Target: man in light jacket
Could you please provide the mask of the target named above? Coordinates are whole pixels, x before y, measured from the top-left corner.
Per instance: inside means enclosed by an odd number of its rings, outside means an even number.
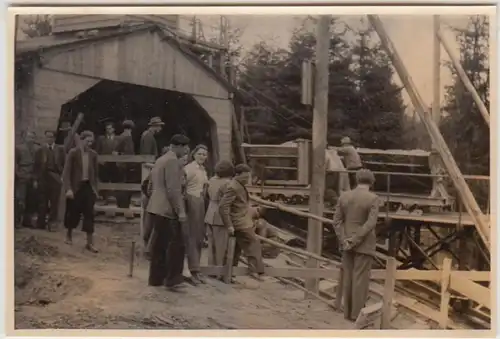
[[[374,256],[376,252],[376,235],[375,230],[377,222],[380,204],[378,196],[369,190],[375,181],[373,173],[365,169],[361,169],[356,173],[357,187],[353,190],[342,193],[337,203],[334,216],[334,227],[338,238],[341,244],[343,274],[342,283],[344,302],[344,317],[349,320],[356,320],[361,310],[365,305],[368,295],[370,279],[370,272]]]
[[[337,153],[341,156],[343,156],[345,166],[348,171],[357,171],[363,167],[361,159],[356,149],[352,144],[352,140],[348,137],[344,137],[341,141],[341,147],[337,148]],[[356,183],[356,172],[350,172],[349,175],[350,188],[354,190]]]

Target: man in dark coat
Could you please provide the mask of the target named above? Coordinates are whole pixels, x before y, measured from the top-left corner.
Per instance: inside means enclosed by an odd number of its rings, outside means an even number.
[[[125,120],[122,125],[123,127],[123,131],[118,138],[118,142],[116,151],[120,155],[135,155],[133,136],[132,138],[132,131],[135,126],[134,122],[130,120]],[[134,163],[117,163],[118,169],[120,173],[121,183],[135,183],[136,175],[140,170],[140,164]],[[117,204],[119,208],[129,208],[132,195],[131,191],[122,191],[117,193]]]
[[[244,164],[240,164],[235,167],[235,176],[225,187],[219,203],[219,211],[222,221],[227,228],[230,235],[235,237],[236,241],[235,255],[233,265],[237,265],[242,251],[247,257],[251,277],[257,280],[262,280],[261,277],[264,272],[264,265],[262,259],[262,251],[259,239],[256,237],[255,228],[251,215],[249,199],[249,195],[245,185],[249,184],[251,179],[251,171],[250,167]]]
[[[161,131],[164,124],[160,117],[154,117],[150,119],[148,130],[144,131],[141,137],[140,144],[140,154],[145,155],[153,155],[158,158],[158,148],[156,140],[155,135]]]
[[[183,286],[184,278],[182,274],[184,259],[184,245],[181,224],[186,222],[187,218],[185,208],[184,197],[182,193],[182,183],[183,171],[178,160],[184,156],[190,139],[183,135],[174,135],[171,140],[169,150],[155,162],[150,177],[152,188],[147,208],[153,229],[151,242],[149,282],[149,286],[159,286],[163,284],[174,291]]]
[[[376,252],[376,235],[375,230],[377,222],[380,204],[378,196],[369,190],[375,180],[373,173],[366,169],[361,169],[356,174],[357,185],[355,189],[342,193],[337,203],[334,216],[334,226],[337,236],[341,243],[343,276],[342,276],[344,304],[344,317],[355,322],[368,297],[370,278],[370,272],[374,256]]]
[[[15,147],[15,199],[16,203],[15,208],[16,226],[22,223],[23,226],[32,227],[32,216],[36,208],[36,196],[33,184],[34,172],[34,160],[36,151],[35,138],[35,133],[30,131],[25,133],[23,142]]]
[[[64,171],[64,189],[66,196],[66,207],[67,211],[64,222],[67,230],[66,242],[72,245],[72,232],[78,225],[83,214],[82,231],[86,233],[87,239],[85,249],[94,253],[98,253],[93,244],[94,224],[94,206],[97,196],[98,189],[97,187],[98,155],[91,147],[94,140],[94,134],[90,131],[85,131],[80,134],[81,146],[71,149],[67,156],[66,167]]]
[[[34,187],[38,189],[39,199],[39,203],[37,224],[37,228],[44,229],[48,226],[48,230],[54,230],[53,224],[57,221],[59,201],[61,190],[61,176],[63,171],[65,160],[65,154],[63,146],[55,144],[55,133],[51,131],[45,131],[46,143],[39,148],[35,153],[34,170],[35,179],[34,183]],[[46,219],[48,213],[48,225]]]
[[[115,130],[113,122],[108,121],[105,125],[105,135],[100,136],[97,140],[96,144],[96,148],[97,154],[102,155],[117,155],[118,138],[115,134]],[[99,169],[99,173],[100,181],[104,183],[108,183],[119,182],[119,172],[116,163],[110,162],[100,164]],[[101,193],[105,204],[109,202],[108,199],[112,192],[106,190],[102,190]]]

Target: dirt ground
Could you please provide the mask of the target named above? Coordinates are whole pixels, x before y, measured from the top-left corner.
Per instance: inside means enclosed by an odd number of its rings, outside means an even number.
[[[174,293],[160,287],[147,287],[148,262],[141,257],[139,247],[136,251],[136,262],[133,278],[128,277],[131,241],[138,238],[139,224],[123,223],[114,224],[98,224],[96,246],[101,251],[98,255],[83,251],[84,233],[76,232],[73,246],[64,244],[64,230],[52,233],[26,229],[16,230],[15,249],[15,329],[235,329],[352,329],[355,325],[344,320],[343,315],[332,310],[317,300],[304,300],[303,292],[268,277],[265,281],[260,283],[245,277],[237,277],[237,284],[229,285],[209,278],[206,285],[186,288],[185,293]]]

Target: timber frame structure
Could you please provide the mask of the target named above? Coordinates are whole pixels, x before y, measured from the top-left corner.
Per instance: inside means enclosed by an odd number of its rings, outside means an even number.
[[[359,323],[366,322],[368,317],[375,313],[379,323],[378,328],[390,329],[392,307],[397,303],[436,322],[441,329],[463,329],[463,326],[454,320],[454,315],[450,313],[450,300],[457,299],[468,300],[476,311],[488,316],[487,312],[491,309],[491,290],[488,285],[491,280],[491,272],[487,270],[479,271],[469,271],[461,267],[457,270],[452,270],[452,261],[446,258],[441,265],[434,263],[431,258],[434,247],[447,247],[453,239],[466,237],[475,229],[479,237],[478,241],[484,245],[484,256],[489,259],[490,241],[489,217],[481,211],[466,182],[464,177],[458,168],[435,122],[425,107],[402,61],[387,34],[379,17],[375,15],[368,15],[369,20],[379,36],[403,83],[440,156],[466,210],[457,224],[456,219],[448,220],[444,216],[422,215],[418,217],[383,212],[380,217],[387,222],[389,243],[386,255],[380,255],[377,260],[383,268],[373,270],[371,277],[375,284],[370,290],[377,290],[382,299],[380,303],[366,307],[358,319]],[[266,267],[265,274],[303,290],[328,305],[338,310],[342,300],[341,289],[337,287],[335,293],[325,291],[315,294],[295,281],[299,279],[323,278],[335,281],[337,286],[342,282],[342,272],[337,261],[313,253],[264,238],[260,240],[298,257],[301,261],[296,260],[288,267]],[[439,304],[436,309],[410,299],[395,295],[396,280],[403,280],[409,282],[428,281],[438,286]],[[437,236],[437,244],[424,248],[415,245],[414,232],[424,224],[444,224],[452,231],[449,236]],[[333,224],[331,219],[309,213],[305,210],[267,201],[251,194],[254,203],[320,222],[321,227]],[[224,275],[226,282],[230,281],[231,276],[248,274],[247,268],[239,267],[233,268],[232,261],[228,260],[227,265],[220,267],[209,266],[200,268],[202,272],[208,275]],[[99,162],[129,162],[142,163],[142,179],[146,177],[151,168],[150,158],[139,156],[99,156]],[[140,184],[123,183],[99,184],[99,189],[140,191]],[[175,46],[179,43],[170,36],[163,36],[164,30],[156,25],[147,25],[136,30],[149,34],[156,34],[163,37]],[[50,59],[40,58],[40,51],[37,47],[36,51],[24,51],[21,55],[36,60],[35,66],[42,69],[50,63]],[[235,131],[239,130],[233,111],[228,110],[224,127],[226,138],[230,139],[231,128]],[[142,208],[122,209],[106,206],[95,209],[102,213],[112,209],[123,213],[142,214]],[[412,253],[399,253],[401,248],[398,243],[404,239],[411,243]],[[328,265],[317,268],[305,268],[308,257]],[[86,80],[79,86],[84,89],[95,80],[95,76],[86,76]],[[307,179],[304,170],[296,177],[302,184]],[[234,249],[234,239],[230,240],[228,258],[232,258],[231,253]],[[429,270],[420,269],[426,260],[433,267]],[[227,85],[223,94],[229,100],[231,91]],[[130,276],[133,275],[134,255],[131,254]],[[82,41],[73,41],[69,50],[83,43]],[[74,67],[76,63],[61,63],[65,67]],[[223,153],[229,154],[229,147],[225,146]],[[130,253],[135,253],[134,242]],[[383,281],[383,286],[379,285],[376,281]],[[52,105],[49,109],[54,109],[58,105]],[[66,74],[75,72],[67,69]],[[74,125],[73,132],[79,127]],[[416,226],[414,220],[420,222]]]

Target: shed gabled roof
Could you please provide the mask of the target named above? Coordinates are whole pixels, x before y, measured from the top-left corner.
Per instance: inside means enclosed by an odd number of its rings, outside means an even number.
[[[228,92],[238,95],[238,90],[225,78],[208,65],[189,49],[189,47],[182,43],[175,37],[175,33],[166,27],[162,27],[158,24],[151,24],[146,24],[124,27],[117,30],[99,33],[95,35],[88,35],[84,37],[79,37],[75,35],[70,37],[65,37],[49,36],[33,38],[16,42],[15,52],[16,62],[22,62],[26,60],[30,60],[41,55],[45,52],[61,47],[69,47],[73,45],[90,43],[116,37],[130,34],[136,32],[148,30],[158,32],[162,38],[179,51],[185,56],[201,66],[207,73],[228,90]]]

